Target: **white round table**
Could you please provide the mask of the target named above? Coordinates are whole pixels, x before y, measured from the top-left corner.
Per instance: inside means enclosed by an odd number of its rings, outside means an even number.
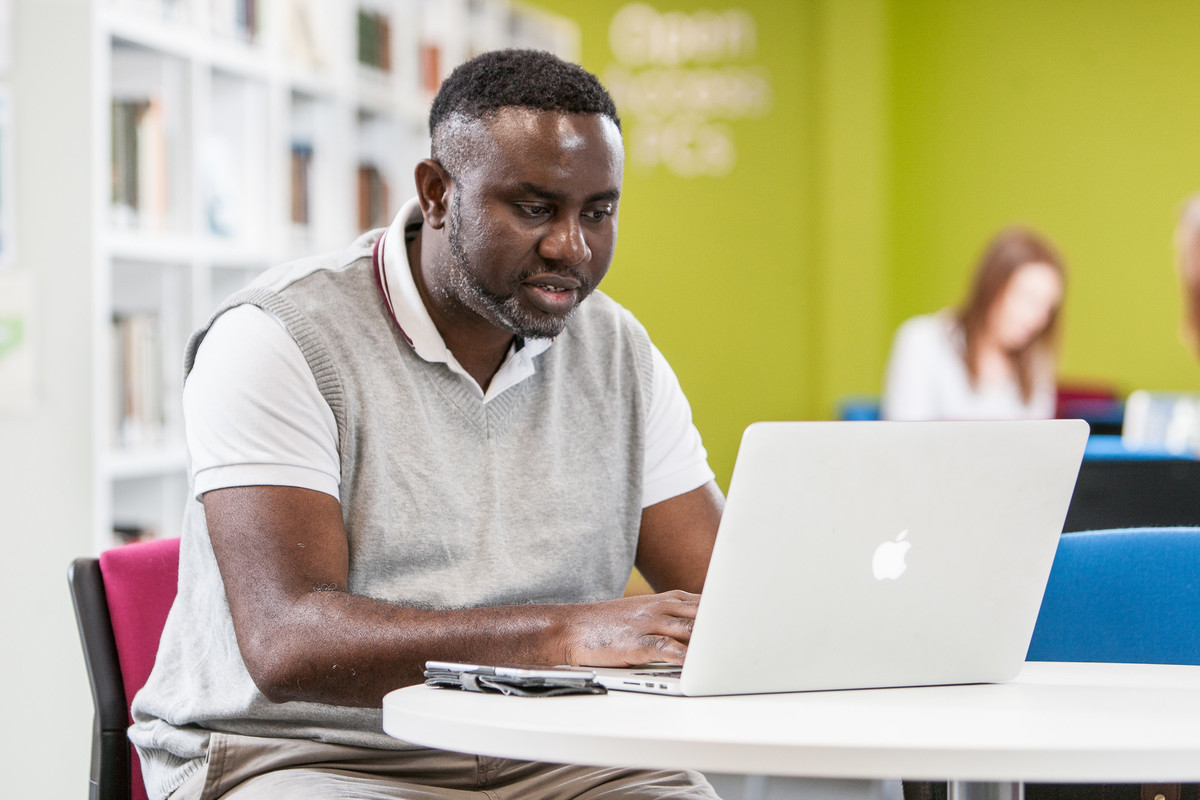
[[[389,735],[424,746],[516,759],[651,768],[687,768],[737,774],[868,779],[904,778],[974,782],[1200,782],[1200,667],[1182,666],[1029,662],[1013,682],[999,684],[690,698],[611,692],[606,695],[529,699],[414,686],[391,692],[383,700],[383,727]]]

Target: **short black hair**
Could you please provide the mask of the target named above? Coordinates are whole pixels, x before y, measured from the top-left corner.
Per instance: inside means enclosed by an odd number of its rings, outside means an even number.
[[[471,119],[484,119],[507,107],[519,107],[542,111],[600,114],[611,118],[620,130],[620,122],[614,102],[597,77],[576,64],[568,62],[549,52],[529,49],[505,49],[485,52],[456,67],[444,81],[432,103],[429,118],[429,133],[434,138],[439,126],[449,117],[459,114]]]

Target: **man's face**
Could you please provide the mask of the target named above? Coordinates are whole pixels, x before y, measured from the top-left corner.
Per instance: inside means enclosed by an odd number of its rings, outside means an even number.
[[[490,121],[470,123],[477,132],[471,153],[453,180],[447,224],[451,259],[431,287],[434,296],[452,315],[471,314],[498,328],[529,338],[549,338],[560,334],[572,312],[603,278],[610,265],[616,240],[618,203],[623,166],[623,152],[619,131],[609,118],[592,114],[566,114],[509,108]]]

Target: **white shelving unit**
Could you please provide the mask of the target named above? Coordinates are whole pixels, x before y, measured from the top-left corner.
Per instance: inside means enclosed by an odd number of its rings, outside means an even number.
[[[93,228],[93,450],[95,545],[101,551],[128,536],[177,536],[187,489],[187,459],[181,421],[182,355],[187,338],[224,297],[273,263],[345,245],[364,228],[389,219],[410,193],[412,166],[427,153],[426,113],[437,83],[455,64],[484,50],[507,46],[534,47],[578,58],[579,32],[571,21],[506,0],[98,0],[90,6],[94,28],[90,76],[95,124],[91,137]],[[374,199],[371,214],[359,211],[363,195]]]

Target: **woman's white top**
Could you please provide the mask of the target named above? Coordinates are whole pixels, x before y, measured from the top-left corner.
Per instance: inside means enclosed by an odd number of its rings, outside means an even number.
[[[1056,390],[1052,370],[1040,370],[1045,374],[1035,375],[1033,392],[1028,403],[1023,402],[1017,380],[992,381],[972,387],[966,365],[964,335],[951,314],[942,312],[912,318],[903,323],[896,333],[887,367],[882,417],[891,420],[970,420],[1049,419],[1055,415]]]

